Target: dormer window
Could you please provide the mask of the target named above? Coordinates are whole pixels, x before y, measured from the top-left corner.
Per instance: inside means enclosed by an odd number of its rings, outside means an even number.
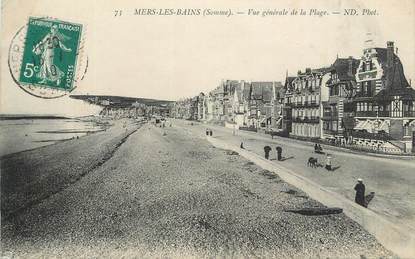
[[[373,62],[370,60],[369,60],[365,62],[365,71],[371,71],[373,68]]]

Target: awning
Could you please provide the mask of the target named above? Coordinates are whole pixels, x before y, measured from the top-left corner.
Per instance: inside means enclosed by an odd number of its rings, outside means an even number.
[[[354,129],[355,130],[366,130],[368,132],[372,132],[372,128],[373,128],[371,123],[369,122],[371,121],[365,120],[363,121],[359,121]]]

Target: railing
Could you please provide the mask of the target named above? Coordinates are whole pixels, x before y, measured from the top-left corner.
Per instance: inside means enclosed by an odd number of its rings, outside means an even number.
[[[375,117],[377,116],[377,112],[375,111],[357,111],[356,113],[356,117]]]
[[[256,132],[258,131],[257,128],[253,127],[239,127],[239,130],[249,131]]]
[[[296,107],[318,107],[319,105],[320,104],[315,101],[310,102],[306,101],[304,102],[297,102],[293,103],[293,106]]]
[[[308,122],[311,123],[319,123],[320,122],[320,118],[318,117],[310,117]]]
[[[310,102],[305,106],[310,107],[318,107],[319,105],[320,104],[315,101],[312,101]]]
[[[357,111],[356,113],[356,117],[391,117],[391,112],[389,111]],[[403,114],[403,117],[415,117],[415,111],[405,111],[401,114]]]
[[[324,114],[322,118],[322,120],[329,121],[337,121],[339,119],[338,115],[332,116],[329,114]]]
[[[415,111],[404,111],[403,114],[404,117],[415,117]]]
[[[389,135],[385,133],[372,133],[356,131],[353,131],[351,135],[356,138],[370,139],[377,140],[381,140],[385,141],[392,140],[394,139]]]
[[[339,134],[339,131],[335,130],[325,129],[323,129],[323,133],[333,135],[335,135]]]
[[[319,123],[320,121],[320,117],[293,117],[293,122],[302,123]]]
[[[376,116],[381,117],[390,117],[390,111],[378,111],[378,115]]]

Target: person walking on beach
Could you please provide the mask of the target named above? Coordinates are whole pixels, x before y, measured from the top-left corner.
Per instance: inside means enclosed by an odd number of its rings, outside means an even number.
[[[354,190],[356,191],[355,200],[356,203],[364,207],[368,207],[366,206],[365,197],[365,184],[364,186],[363,181],[360,177],[357,181],[359,182],[355,185]]]
[[[325,168],[329,171],[333,170],[332,169],[332,161],[331,163],[332,158],[329,153],[328,155],[327,153],[326,159],[326,163]]]
[[[264,147],[265,159],[269,159],[269,154],[271,150],[272,150],[270,146],[266,146]]]
[[[280,161],[282,160],[282,147],[278,146],[276,147],[277,155],[277,160]]]

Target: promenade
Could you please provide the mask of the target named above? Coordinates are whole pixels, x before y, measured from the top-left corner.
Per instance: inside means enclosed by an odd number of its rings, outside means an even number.
[[[206,128],[212,129],[215,138],[222,140],[229,144],[239,147],[242,141],[245,149],[263,156],[263,148],[266,144],[272,147],[271,160],[279,165],[284,167],[319,184],[327,189],[340,194],[350,200],[354,200],[355,192],[353,188],[358,178],[362,178],[366,186],[366,193],[375,192],[375,197],[370,203],[368,209],[373,211],[393,222],[403,227],[415,230],[415,190],[412,186],[415,186],[415,158],[402,159],[398,157],[388,156],[381,157],[363,153],[357,153],[335,147],[325,146],[324,151],[331,154],[334,171],[327,171],[323,167],[311,168],[307,166],[308,157],[316,157],[324,167],[325,155],[316,154],[312,143],[279,137],[272,139],[270,135],[238,130],[234,133],[233,129],[217,126],[194,123],[192,127],[188,127],[189,122],[176,120],[176,124],[181,125],[186,129],[204,134]],[[276,161],[276,146],[282,146],[284,161]]]
[[[2,221],[2,250],[4,256],[37,257],[136,257],[269,257],[288,258],[345,257],[349,258],[374,257],[389,258],[393,256],[358,224],[342,214],[307,216],[290,212],[285,210],[324,206],[309,197],[302,191],[286,183],[276,175],[262,169],[232,152],[215,148],[205,139],[203,126],[190,126],[185,122],[173,121],[173,127],[160,128],[145,124],[126,138],[106,161],[51,195],[10,215]],[[64,143],[32,151],[40,155]],[[92,135],[84,137],[82,141],[89,142]],[[94,147],[82,145],[85,151]],[[62,171],[71,165],[62,165]],[[54,179],[51,173],[45,178]],[[49,166],[46,159],[42,166]]]

